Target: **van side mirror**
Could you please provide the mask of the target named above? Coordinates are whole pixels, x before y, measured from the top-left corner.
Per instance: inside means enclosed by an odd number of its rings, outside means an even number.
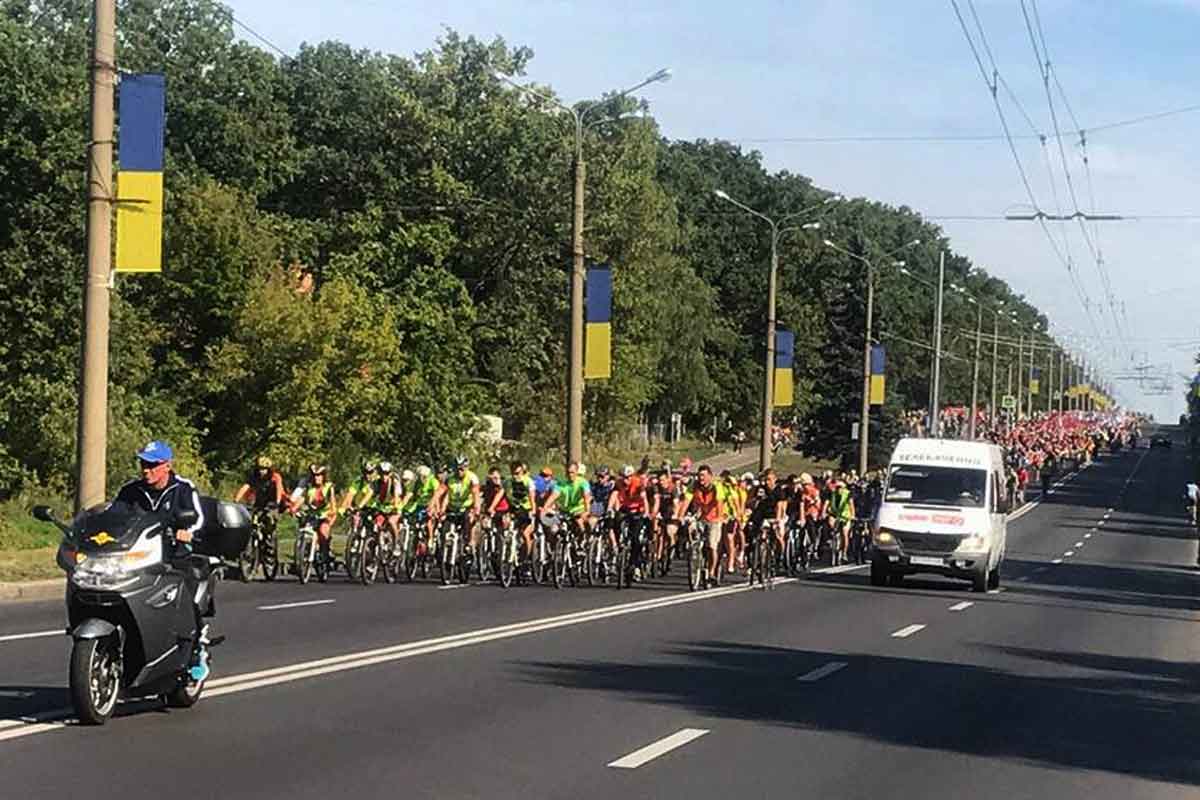
[[[193,509],[180,509],[175,514],[175,524],[181,528],[188,528],[195,524],[199,519],[199,515],[197,511]]]

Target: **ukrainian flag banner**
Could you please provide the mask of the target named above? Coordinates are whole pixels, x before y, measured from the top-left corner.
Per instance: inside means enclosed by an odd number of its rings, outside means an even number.
[[[794,356],[794,334],[790,331],[777,329],[775,333],[775,366],[773,378],[773,407],[791,407],[794,403],[794,378],[793,374]]]
[[[612,366],[611,339],[612,274],[610,265],[605,264],[592,267],[587,270],[585,288],[585,340],[584,377],[588,379],[610,379]]]
[[[885,402],[886,364],[886,352],[883,345],[876,344],[871,346],[870,359],[869,405],[880,406]]]
[[[1031,371],[1031,376],[1029,386],[1029,391],[1031,395],[1038,395],[1040,388],[1040,378],[1041,372],[1040,368],[1034,367]]]
[[[165,77],[161,74],[135,74],[123,76],[119,87],[119,172],[117,177],[116,208],[116,253],[115,270],[119,272],[159,272],[162,268],[162,234],[165,107]]]

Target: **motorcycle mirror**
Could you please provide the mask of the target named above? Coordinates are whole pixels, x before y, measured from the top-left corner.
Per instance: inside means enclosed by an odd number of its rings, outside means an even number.
[[[176,512],[175,517],[176,526],[183,528],[188,528],[195,524],[199,518],[198,512],[193,509],[181,509]]]
[[[31,512],[33,517],[40,521],[54,523],[56,520],[53,510],[49,506],[43,505],[34,506]]]

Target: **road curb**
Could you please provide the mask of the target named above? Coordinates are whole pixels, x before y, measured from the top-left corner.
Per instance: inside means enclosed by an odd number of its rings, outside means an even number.
[[[0,583],[0,603],[28,602],[51,599],[61,598],[65,590],[65,578],[60,578],[23,582]]]

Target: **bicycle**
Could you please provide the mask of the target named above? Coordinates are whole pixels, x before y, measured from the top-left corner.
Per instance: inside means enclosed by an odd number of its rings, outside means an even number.
[[[750,563],[749,582],[751,586],[756,580],[763,589],[773,588],[776,556],[775,550],[778,546],[775,530],[779,523],[774,519],[767,519],[761,524],[754,539],[754,550]]]
[[[552,579],[552,569],[553,549],[550,544],[550,534],[558,528],[558,518],[556,514],[537,514],[535,518],[533,549],[531,560],[531,576],[534,583],[538,585],[544,584]]]
[[[394,547],[394,540],[384,513],[376,511],[372,514],[365,526],[367,530],[363,543],[359,568],[359,579],[363,586],[372,585],[381,572],[386,583],[392,583],[395,579],[390,570],[390,554]]]
[[[788,575],[798,575],[807,570],[808,564],[805,548],[805,537],[804,522],[797,520],[787,522],[784,540],[783,558],[784,572]]]
[[[853,522],[851,532],[851,553],[855,564],[862,565],[869,562],[870,537],[869,519],[857,518]]]
[[[328,580],[329,566],[326,562],[326,557],[320,552],[318,530],[322,518],[317,515],[308,515],[301,523],[296,539],[293,560],[293,569],[302,584],[308,583],[314,571],[320,584]]]
[[[510,588],[515,578],[520,582],[521,545],[522,537],[513,522],[511,515],[505,515],[499,527],[499,540],[496,555],[496,572],[500,585],[505,589]]]
[[[724,565],[728,555],[726,548],[726,538],[722,532],[716,554],[716,574],[710,574],[708,566],[708,556],[713,552],[707,540],[708,535],[694,516],[690,515],[684,518],[680,534],[686,536],[687,544],[688,579],[689,591],[696,591],[707,587],[710,579],[720,586],[724,579]]]
[[[555,588],[560,588],[568,580],[573,588],[579,584],[579,539],[582,533],[579,524],[574,516],[569,516],[564,526],[560,529],[554,549],[553,577]]]
[[[494,579],[498,572],[496,560],[498,548],[494,538],[495,532],[495,525],[492,515],[483,513],[480,520],[480,536],[473,557],[472,566],[475,568],[478,580],[483,584]]]
[[[365,516],[367,512],[360,508],[351,515],[350,530],[344,548],[343,562],[348,580],[353,581],[359,579],[359,571],[365,534]]]
[[[389,557],[389,572],[397,580],[402,578],[406,582],[413,581],[418,567],[417,548],[417,535],[410,515],[402,515],[398,527],[398,534],[395,538],[394,546]]]
[[[470,576],[470,562],[463,545],[464,533],[469,543],[469,528],[467,514],[463,512],[452,512],[446,514],[442,521],[440,532],[441,541],[439,562],[440,580],[443,585],[448,585],[455,580],[461,584],[468,584]]]
[[[610,560],[612,556],[608,533],[611,529],[613,518],[609,512],[598,518],[587,536],[585,550],[587,565],[585,574],[588,586],[610,582],[613,568]]]
[[[238,567],[241,580],[246,583],[251,580],[254,572],[261,566],[265,581],[273,581],[278,574],[279,566],[277,540],[275,535],[277,522],[274,513],[276,508],[269,506],[256,510],[252,520],[252,534],[246,548],[238,557]]]

